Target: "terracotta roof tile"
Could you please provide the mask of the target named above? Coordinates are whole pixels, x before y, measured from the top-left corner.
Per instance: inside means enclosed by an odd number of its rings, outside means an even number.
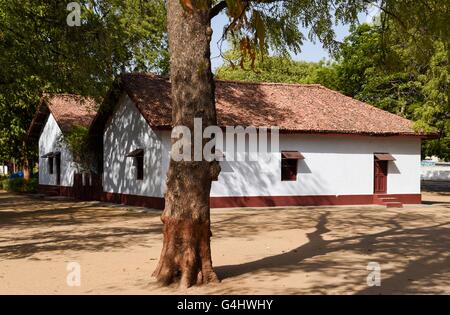
[[[219,126],[232,126],[239,125],[246,126],[265,127],[278,126],[281,130],[301,132],[322,133],[335,133],[381,135],[417,135],[412,128],[412,122],[406,119],[377,108],[316,84],[248,83],[216,80],[216,104]],[[151,126],[162,127],[169,127],[171,123],[171,107],[170,82],[165,78],[150,74],[123,74],[120,81],[124,89],[136,105]]]
[[[39,106],[28,131],[28,140],[36,139],[40,134],[49,114],[52,113],[58,125],[61,129],[63,133],[69,132],[74,126],[90,127],[97,112],[97,107],[96,103],[92,98],[69,94],[48,94],[44,93]]]
[[[64,131],[68,131],[75,126],[80,126],[88,128],[91,124],[97,112],[96,102],[92,98],[79,96],[80,95],[66,94],[44,94],[44,99],[60,128]]]

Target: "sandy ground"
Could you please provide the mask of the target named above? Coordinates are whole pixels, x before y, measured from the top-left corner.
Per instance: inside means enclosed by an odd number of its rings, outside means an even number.
[[[183,290],[174,287],[160,288],[150,276],[157,263],[162,242],[159,212],[141,208],[132,208],[95,202],[77,202],[55,198],[51,199],[13,195],[0,192],[0,294],[132,294],[230,294],[369,294],[450,293],[450,193],[424,193],[424,205],[406,207],[402,209],[388,209],[381,207],[312,207],[256,209],[216,209],[212,210],[213,234],[212,246],[214,265],[222,283]],[[381,268],[381,286],[369,287],[366,279],[369,273],[367,267],[369,262],[377,262]],[[81,286],[67,286],[67,278],[71,270],[67,270],[69,262],[77,262],[81,268]]]

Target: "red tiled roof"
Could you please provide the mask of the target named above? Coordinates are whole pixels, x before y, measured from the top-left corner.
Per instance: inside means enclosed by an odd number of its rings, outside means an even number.
[[[361,134],[368,135],[419,135],[412,128],[412,122],[408,120],[319,85],[311,84],[250,83],[216,80],[216,104],[219,126],[244,126],[267,127],[278,126],[281,130],[312,133]],[[120,84],[138,108],[150,125],[156,127],[171,127],[171,105],[170,82],[165,78],[150,74],[125,74],[121,76]]]
[[[28,138],[37,138],[42,130],[49,114],[52,113],[58,125],[63,133],[69,132],[74,126],[79,126],[89,128],[97,112],[97,106],[95,101],[91,98],[78,95],[68,94],[43,94],[40,104],[30,126],[28,133]]]
[[[80,126],[88,128],[92,122],[97,112],[97,108],[95,100],[91,98],[78,95],[68,94],[45,94],[43,97],[60,128],[64,131],[68,131],[75,126]]]

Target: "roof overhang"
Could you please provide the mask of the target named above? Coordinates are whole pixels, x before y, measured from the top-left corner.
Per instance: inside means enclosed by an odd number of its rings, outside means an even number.
[[[281,152],[282,158],[287,159],[293,159],[300,160],[305,159],[303,155],[300,152],[296,151],[283,151]]]
[[[144,150],[142,149],[136,149],[132,151],[127,154],[126,157],[133,157],[142,156],[144,154]]]
[[[396,161],[396,160],[391,154],[387,153],[375,153],[374,156],[376,160],[385,161]]]
[[[439,133],[435,132],[434,133],[422,134],[419,135],[420,138],[424,140],[427,140],[438,139],[442,136]]]
[[[44,127],[50,113],[50,111],[47,103],[45,99],[45,96],[42,96],[36,112],[33,118],[27,133],[26,141],[29,143],[30,142],[36,141],[39,137]]]
[[[53,158],[60,155],[62,153],[58,152],[49,152],[41,156],[41,158]]]
[[[426,139],[435,139],[439,138],[439,133],[413,133],[415,132],[406,133],[386,132],[382,133],[360,132],[348,131],[326,130],[309,130],[279,129],[279,134],[301,134],[335,136],[345,136],[368,137],[385,137],[383,138],[392,137],[406,137]],[[270,127],[267,131],[270,132]]]
[[[382,133],[369,133],[345,131],[325,130],[305,130],[283,129],[278,129],[278,134],[294,134],[317,135],[326,136],[359,137],[381,137],[379,138],[397,137],[408,138],[406,137],[415,138],[420,138],[426,140],[431,139],[435,139],[439,138],[439,134],[435,133],[423,134],[425,133],[388,133],[390,132]],[[153,125],[149,124],[150,127],[155,130],[167,131],[171,131],[173,127],[169,125]],[[271,132],[271,127],[262,126],[260,127],[255,127],[257,132],[258,131],[263,128],[269,135]],[[226,132],[226,126],[219,126],[223,132]],[[250,126],[242,126],[245,128]]]

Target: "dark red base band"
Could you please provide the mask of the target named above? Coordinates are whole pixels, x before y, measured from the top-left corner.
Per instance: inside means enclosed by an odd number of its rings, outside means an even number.
[[[261,196],[239,197],[210,197],[211,208],[253,207],[299,206],[321,206],[344,205],[364,205],[377,204],[375,195],[320,195],[316,196]],[[115,193],[103,192],[100,201],[159,209],[164,209],[164,198]],[[55,186],[45,185],[39,185],[39,191],[46,194],[73,197],[74,195],[72,187]],[[387,194],[386,197],[394,197],[400,202],[404,204],[421,204],[421,194]]]

